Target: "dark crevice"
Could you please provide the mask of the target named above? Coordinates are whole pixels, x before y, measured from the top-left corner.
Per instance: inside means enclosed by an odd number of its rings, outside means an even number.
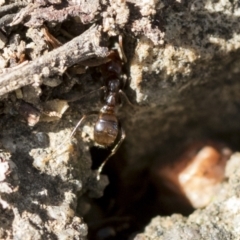
[[[102,173],[107,175],[110,183],[105,189],[103,197],[98,199],[90,200],[92,210],[84,217],[89,227],[89,239],[102,240],[133,239],[136,234],[144,230],[144,227],[150,222],[152,218],[158,215],[165,216],[177,213],[187,216],[192,213],[194,209],[185,197],[176,194],[170,190],[164,183],[156,184],[151,176],[151,167],[147,166],[145,168],[137,170],[136,164],[130,167],[126,164],[126,154],[124,145],[128,143],[126,141],[116,154],[109,161],[104,168]],[[166,142],[166,146],[162,145],[154,155],[159,157],[159,153],[163,154],[162,158],[163,164],[166,164],[165,159],[176,159],[184,148],[183,140],[178,140],[170,139]],[[239,134],[225,133],[219,133],[213,132],[208,135],[214,142],[227,142],[229,147],[234,151],[239,150],[238,146],[239,140]],[[109,150],[94,147],[90,149],[93,163],[92,168],[96,170],[109,153]],[[96,218],[96,209],[101,212]],[[194,138],[189,142],[194,141]],[[154,160],[151,161],[154,165]],[[174,153],[172,149],[176,150]]]

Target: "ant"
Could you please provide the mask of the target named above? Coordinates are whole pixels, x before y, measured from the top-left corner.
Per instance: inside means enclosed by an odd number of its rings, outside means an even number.
[[[73,130],[70,136],[71,137],[73,136],[77,129],[88,116],[94,114],[94,115],[98,114],[98,118],[94,126],[94,141],[99,145],[105,148],[112,147],[111,152],[108,156],[103,162],[100,166],[97,171],[97,179],[100,180],[100,174],[103,168],[106,163],[117,151],[121,145],[125,138],[125,132],[120,123],[116,115],[116,110],[117,106],[121,103],[120,99],[120,95],[124,96],[128,103],[132,105],[125,94],[122,89],[126,86],[126,80],[122,76],[123,70],[123,66],[124,60],[126,63],[126,58],[123,51],[122,44],[122,39],[120,36],[119,41],[119,46],[120,50],[111,50],[108,57],[109,61],[104,64],[99,66],[100,71],[102,78],[104,86],[99,89],[104,89],[104,99],[105,103],[99,112],[93,112],[89,114],[83,116],[79,121]],[[122,56],[122,60],[120,57],[120,52]]]

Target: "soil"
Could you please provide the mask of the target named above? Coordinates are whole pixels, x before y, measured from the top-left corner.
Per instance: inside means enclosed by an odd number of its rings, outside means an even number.
[[[185,196],[167,187],[169,182],[159,177],[157,169],[168,169],[167,179],[170,179],[171,169],[175,170],[189,146],[209,146],[223,146],[233,153],[239,150],[240,122],[239,73],[240,53],[238,4],[233,1],[209,2],[203,1],[143,1],[93,0],[89,1],[75,0],[22,1],[0,0],[0,148],[0,239],[97,239],[101,240],[122,239],[239,239],[239,197],[238,189],[239,175],[238,170],[239,154],[232,154],[226,165],[226,170],[218,186],[218,190],[203,207],[196,209]],[[121,76],[126,83],[123,91],[128,99],[122,97],[116,115],[126,134],[126,138],[120,148],[104,167],[99,181],[96,170],[113,148],[100,148],[94,140],[93,131],[96,116],[88,114],[94,111],[99,112],[104,104],[102,100],[102,74],[99,68],[108,61],[112,49],[119,45],[119,35],[123,40],[123,51],[127,58],[122,57],[124,68]],[[84,115],[88,116],[77,132],[71,137],[72,130]],[[217,147],[221,156],[223,147]]]

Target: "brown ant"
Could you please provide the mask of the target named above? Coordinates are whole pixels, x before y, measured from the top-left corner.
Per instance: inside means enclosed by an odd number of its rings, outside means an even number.
[[[120,94],[125,97],[128,103],[132,105],[125,94],[122,90],[126,84],[126,80],[122,78],[123,66],[123,61],[119,55],[119,51],[113,49],[108,56],[109,61],[103,65],[99,66],[100,71],[104,85],[101,89],[104,89],[104,97],[105,105],[101,109],[99,113],[93,112],[91,114],[98,114],[98,118],[94,126],[94,141],[99,145],[105,148],[113,146],[109,155],[103,162],[100,166],[97,171],[97,178],[99,181],[101,171],[106,163],[117,151],[125,138],[125,131],[121,126],[117,118],[116,113],[116,108],[120,103]],[[87,114],[82,117],[77,124],[73,130],[70,137],[75,133],[77,129],[82,123],[90,114]],[[127,59],[126,58],[122,49],[122,42],[120,38],[119,44],[121,53],[123,59]]]

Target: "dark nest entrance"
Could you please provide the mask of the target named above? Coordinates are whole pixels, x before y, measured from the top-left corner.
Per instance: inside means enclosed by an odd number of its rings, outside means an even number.
[[[118,239],[133,239],[136,234],[143,231],[145,226],[157,215],[166,216],[177,213],[187,216],[192,213],[195,209],[193,205],[203,204],[205,195],[200,202],[189,199],[179,188],[179,186],[173,178],[181,175],[180,170],[182,164],[184,169],[192,160],[196,164],[197,159],[202,158],[204,163],[197,166],[198,169],[196,175],[203,175],[208,178],[219,178],[219,168],[224,169],[225,164],[231,153],[231,150],[237,150],[239,138],[236,134],[212,134],[208,139],[204,138],[200,140],[192,139],[187,141],[182,139],[170,139],[159,149],[160,157],[155,153],[151,156],[146,156],[152,163],[139,168],[134,164],[128,167],[126,156],[126,147],[127,141],[106,166],[102,172],[109,177],[109,184],[105,189],[103,197],[89,200],[91,204],[91,209],[84,218],[88,225],[89,229],[89,239],[103,240]],[[109,153],[107,150],[94,147],[91,150],[93,164],[91,168],[96,169]],[[206,194],[205,190],[200,190],[198,184],[194,183],[195,194]],[[212,183],[207,183],[206,188]],[[203,171],[201,168],[206,164]],[[193,171],[192,168],[187,171]]]

